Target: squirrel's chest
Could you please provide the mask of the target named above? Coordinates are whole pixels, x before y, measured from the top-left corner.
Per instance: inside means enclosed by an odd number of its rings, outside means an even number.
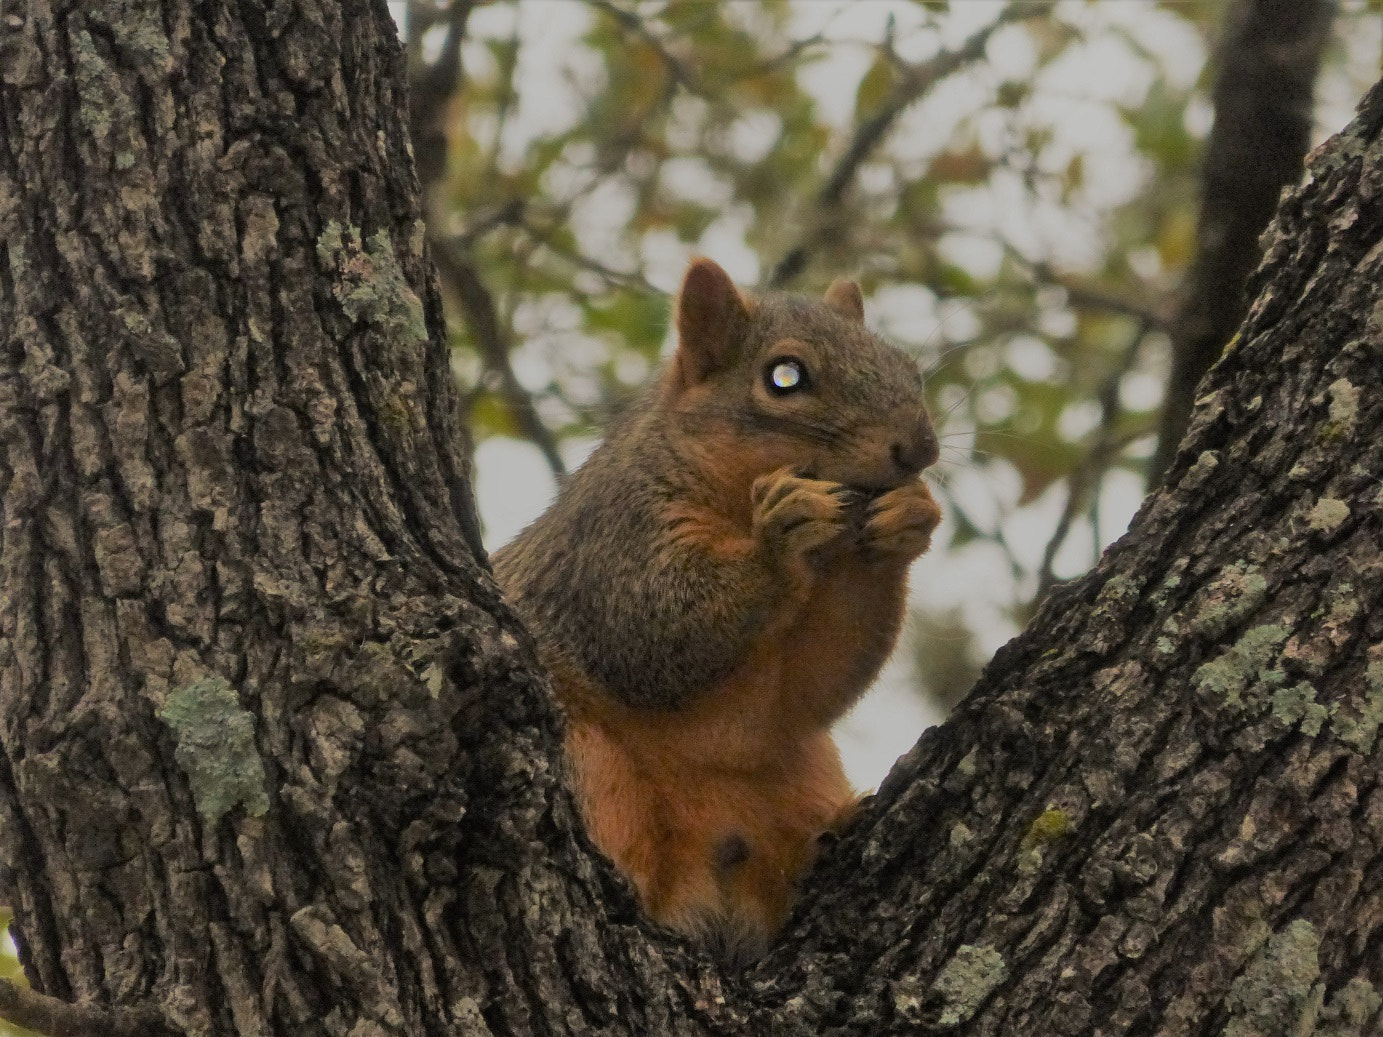
[[[847,558],[825,569],[807,594],[749,645],[744,662],[731,677],[747,697],[773,696],[772,710],[801,721],[803,727],[826,728],[854,704],[876,676],[897,642],[906,606],[906,565],[874,563]]]

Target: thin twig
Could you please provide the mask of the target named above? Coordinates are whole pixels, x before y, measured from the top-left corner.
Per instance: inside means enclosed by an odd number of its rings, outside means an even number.
[[[585,0],[589,6],[608,15],[628,31],[637,36],[650,46],[660,58],[672,79],[692,93],[700,92],[697,83],[685,64],[668,50],[665,44],[647,25],[645,19],[633,12],[621,8],[608,0]]]
[[[21,1027],[52,1037],[167,1037],[175,1032],[157,1011],[150,1008],[123,1007],[68,1003],[0,978],[0,1018]]]
[[[550,239],[543,239],[543,243],[553,256],[575,267],[598,275],[609,284],[644,294],[666,297],[667,293],[653,284],[637,271],[631,272],[620,271],[608,266],[577,251],[564,250],[555,246]],[[536,238],[540,236],[525,224],[525,228]]]
[[[453,0],[443,8],[435,9],[424,18],[419,10],[422,5],[415,3],[409,5],[407,50],[409,63],[410,129],[416,166],[426,200],[445,170],[447,131],[445,113],[447,105],[460,88],[463,74],[459,53],[466,34],[468,19],[476,4],[476,0]],[[424,65],[422,57],[422,36],[426,29],[441,22],[447,23],[447,32],[436,61]]]
[[[877,111],[860,125],[815,197],[813,205],[819,217],[813,230],[783,256],[773,269],[767,281],[767,288],[783,288],[804,270],[813,249],[827,234],[827,216],[834,215],[863,162],[872,154],[904,111],[926,95],[943,80],[982,57],[989,39],[999,28],[1014,22],[1048,14],[1054,6],[1054,0],[1040,0],[1035,3],[1010,3],[996,20],[975,33],[955,50],[943,51],[927,60],[907,66]]]
[[[1056,582],[1053,570],[1055,557],[1066,540],[1076,516],[1099,483],[1121,445],[1114,431],[1123,410],[1119,398],[1119,390],[1125,376],[1131,370],[1150,328],[1147,323],[1141,323],[1117,364],[1102,383],[1098,398],[1101,410],[1101,420],[1084,459],[1069,475],[1067,498],[1056,528],[1046,547],[1038,576],[1038,586],[1035,600],[1041,600]]]
[[[492,182],[497,176],[504,135],[517,100],[517,91],[515,87],[515,77],[518,61],[522,20],[516,19],[513,31],[503,53],[499,75],[500,80],[491,143],[486,159],[485,171],[482,182]]]
[[[809,37],[794,41],[783,51],[749,67],[742,72],[733,76],[731,82],[739,82],[772,72],[777,68],[793,61],[805,50],[825,41],[825,32],[818,32]]]
[[[484,212],[455,236],[459,247],[469,248],[479,239],[494,229],[501,226],[522,226],[528,204],[525,198],[516,198]]]
[[[468,257],[452,243],[434,239],[432,243],[434,256],[439,273],[451,287],[473,333],[487,368],[499,376],[502,395],[523,435],[538,447],[559,483],[566,475],[566,468],[553,433],[542,421],[529,394],[517,379],[510,361],[510,346],[498,316],[493,297]]]
[[[1166,330],[1169,322],[1166,316],[1132,299],[1081,282],[1057,271],[1044,261],[1029,259],[1008,241],[996,236],[996,240],[1008,256],[1027,270],[1034,281],[1053,285],[1062,289],[1072,304],[1081,308],[1105,311],[1131,317],[1154,330]]]

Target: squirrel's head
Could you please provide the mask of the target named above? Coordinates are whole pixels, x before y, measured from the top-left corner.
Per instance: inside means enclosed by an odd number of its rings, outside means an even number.
[[[922,379],[915,361],[865,328],[861,291],[853,281],[837,279],[820,300],[777,293],[754,299],[742,295],[722,268],[707,258],[693,260],[684,278],[676,307],[678,346],[667,382],[667,404],[679,418],[713,433],[714,449],[738,452],[738,456],[717,459],[744,467],[746,477],[791,465],[802,474],[869,490],[886,490],[907,483],[938,458],[938,442],[925,405]]]

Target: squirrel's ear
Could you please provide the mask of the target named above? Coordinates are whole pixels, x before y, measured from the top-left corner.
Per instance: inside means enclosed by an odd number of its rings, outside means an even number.
[[[677,303],[678,344],[676,358],[684,384],[693,386],[729,363],[748,322],[748,310],[736,287],[724,270],[709,258],[695,258],[684,276]]]
[[[864,313],[862,295],[858,284],[852,280],[837,277],[827,289],[824,297],[826,302],[844,316],[862,323],[864,319]]]

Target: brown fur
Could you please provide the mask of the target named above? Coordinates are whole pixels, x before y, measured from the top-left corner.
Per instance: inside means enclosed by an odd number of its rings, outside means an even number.
[[[783,922],[819,835],[855,803],[828,730],[868,686],[896,642],[904,608],[908,563],[927,546],[940,512],[916,472],[936,459],[936,445],[914,365],[864,329],[859,289],[849,281],[834,282],[823,303],[782,296],[745,300],[716,264],[698,259],[687,272],[678,306],[679,349],[673,363],[563,491],[553,508],[495,557],[496,572],[535,635],[569,715],[567,742],[577,792],[593,839],[633,881],[650,915],[738,958],[753,956]],[[803,391],[781,395],[767,389],[763,373],[784,356],[804,362],[809,380]]]

